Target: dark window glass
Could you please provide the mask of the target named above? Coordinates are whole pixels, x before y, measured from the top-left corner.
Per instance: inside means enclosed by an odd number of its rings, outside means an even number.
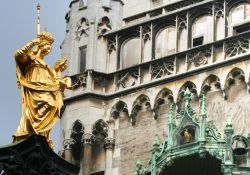
[[[204,37],[202,36],[203,37],[195,38],[193,40],[193,47],[194,47],[198,46],[203,45]]]
[[[87,47],[85,46],[79,48],[79,53],[80,67],[80,72],[84,72],[86,69],[86,57]]]
[[[248,23],[246,24],[234,27],[234,35],[238,35],[242,33],[250,31],[250,23]]]

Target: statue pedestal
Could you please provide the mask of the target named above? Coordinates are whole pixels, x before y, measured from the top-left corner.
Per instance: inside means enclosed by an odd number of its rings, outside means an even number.
[[[0,174],[3,175],[44,175],[44,174],[49,175],[59,174],[62,175],[78,175],[79,171],[79,167],[77,167],[69,163],[57,155],[49,146],[46,141],[45,137],[37,135],[33,135],[27,139],[22,141],[11,144],[4,147],[0,147]]]

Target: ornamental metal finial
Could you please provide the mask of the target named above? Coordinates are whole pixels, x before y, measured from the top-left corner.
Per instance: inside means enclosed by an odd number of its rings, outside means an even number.
[[[174,115],[174,104],[172,100],[170,103],[169,110],[169,114],[168,121],[169,125],[171,123],[173,123]]]
[[[188,87],[187,87],[184,93],[184,104],[186,109],[187,107],[190,103],[191,99],[191,95],[192,95]]]
[[[201,115],[206,115],[207,114],[206,107],[206,97],[203,93],[201,100]]]
[[[38,0],[37,9],[37,37],[40,33],[40,11],[41,7],[39,2]]]
[[[226,128],[227,127],[232,127],[232,117],[229,113],[227,116]]]

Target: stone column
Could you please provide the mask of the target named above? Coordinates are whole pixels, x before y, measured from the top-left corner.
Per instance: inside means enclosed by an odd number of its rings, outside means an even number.
[[[113,166],[112,168],[113,156],[113,151],[115,146],[114,131],[114,126],[115,122],[114,120],[111,120],[107,121],[107,122],[109,126],[108,130],[108,134],[107,138],[104,139],[104,147],[106,152],[105,169],[105,175],[112,175],[112,170]]]
[[[72,163],[72,146],[75,142],[75,140],[71,139],[66,139],[63,141],[64,149],[64,159],[69,162]]]
[[[104,146],[106,151],[106,158],[105,171],[105,175],[112,175],[112,165],[113,159],[112,161],[113,157],[113,152],[115,145],[115,139],[113,138],[105,138],[104,142]]]
[[[92,164],[92,146],[94,138],[93,134],[89,133],[85,133],[84,135],[83,133],[82,139],[83,153],[81,163],[81,173],[79,174],[84,175],[89,175],[91,174]]]

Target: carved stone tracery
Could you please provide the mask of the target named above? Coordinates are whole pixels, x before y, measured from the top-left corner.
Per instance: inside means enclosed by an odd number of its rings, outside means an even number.
[[[79,74],[71,77],[72,81],[72,88],[75,89],[79,88],[80,87],[86,88],[87,78],[87,74],[85,73],[81,74]]]
[[[185,15],[181,15],[179,16],[178,17],[178,26],[179,30],[187,29],[187,16]]]
[[[76,26],[75,35],[76,35],[75,39],[78,41],[80,41],[80,40],[83,34],[86,38],[88,35],[89,27],[89,23],[88,19],[87,19],[83,17],[77,22]]]
[[[151,40],[151,29],[150,25],[144,25],[146,26],[142,26],[142,37],[144,41],[145,42],[149,40]]]
[[[218,18],[223,18],[224,16],[224,7],[223,3],[222,3],[218,1],[216,1],[215,4],[215,17]]]
[[[129,72],[122,73],[118,75],[118,80],[116,84],[118,88],[118,89],[125,88],[133,86],[137,84],[139,80],[139,74],[138,70],[133,70],[131,71],[127,71]]]
[[[211,48],[208,48],[203,50],[197,51],[196,51],[188,53],[188,59],[189,63],[191,63],[195,65],[195,67],[200,67],[198,66],[204,65],[208,63],[208,59],[211,57],[212,53]]]
[[[169,59],[169,60],[160,61],[153,63],[152,64],[152,68],[151,73],[152,79],[162,78],[162,77],[173,74],[174,72],[174,61]]]
[[[249,46],[250,40],[250,36],[245,37],[239,38],[236,40],[227,41],[225,50],[226,58],[234,57],[235,56],[249,52],[250,47]]]
[[[110,20],[106,15],[105,17],[101,18],[99,22],[98,21],[98,26],[97,30],[98,34],[98,37],[101,37],[106,33],[111,30],[112,30],[112,25]]]

